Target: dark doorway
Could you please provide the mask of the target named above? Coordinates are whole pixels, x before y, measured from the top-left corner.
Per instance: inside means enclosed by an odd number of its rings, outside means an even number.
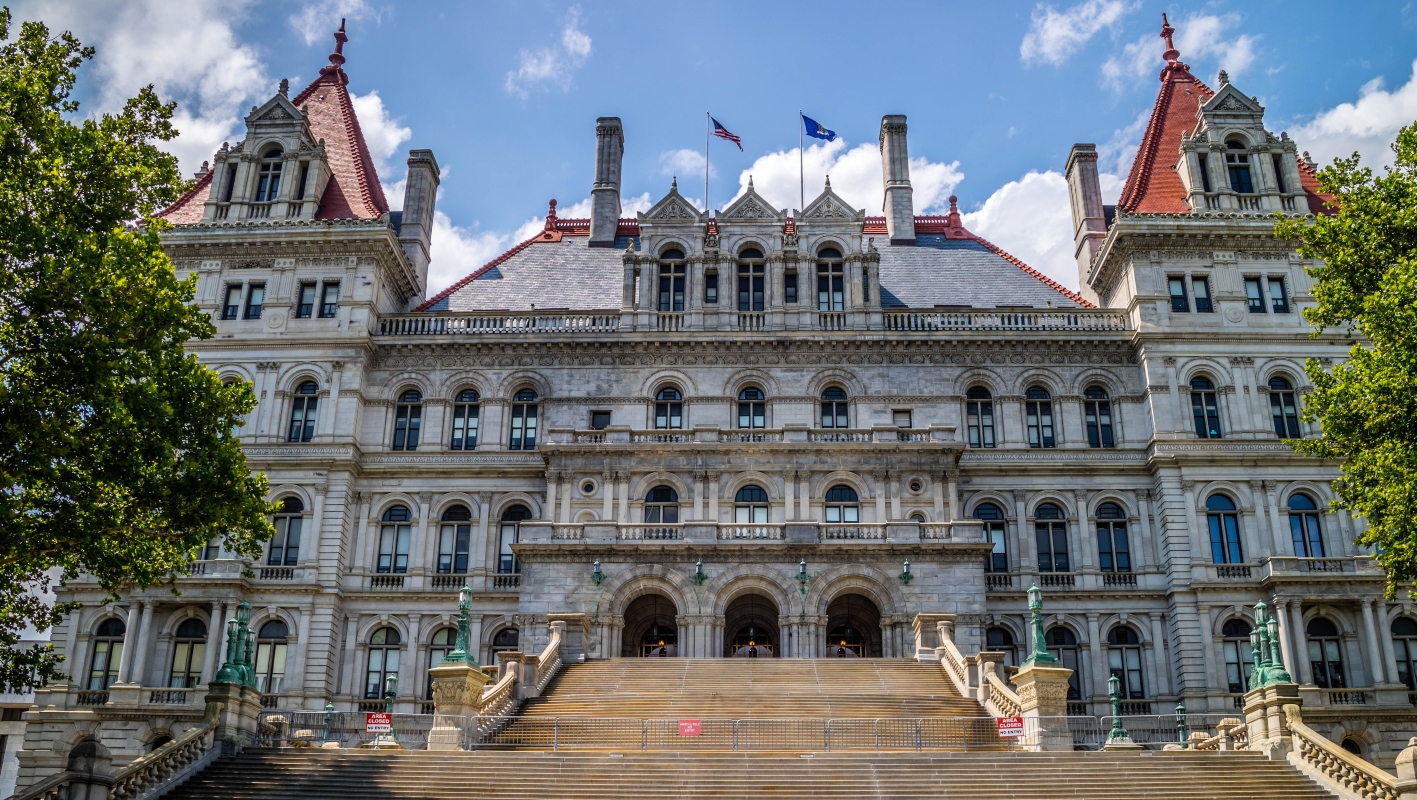
[[[827,647],[825,654],[829,657],[862,657],[879,658],[883,655],[880,622],[880,612],[874,601],[860,594],[848,593],[837,596],[828,606]]]
[[[677,657],[677,627],[676,623],[677,609],[673,601],[661,594],[653,593],[640,596],[631,602],[625,610],[621,657]]]
[[[775,602],[769,597],[756,593],[748,593],[734,598],[725,609],[725,656],[751,658],[780,656],[780,645],[778,621],[779,611]]]

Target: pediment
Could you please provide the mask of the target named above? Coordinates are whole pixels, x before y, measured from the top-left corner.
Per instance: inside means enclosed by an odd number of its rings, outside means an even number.
[[[832,190],[828,182],[823,192],[802,211],[801,219],[816,222],[836,221],[849,222],[859,222],[863,220],[865,215],[864,210],[853,210],[850,205]]]
[[[308,121],[302,111],[293,104],[287,96],[278,93],[262,105],[255,108],[244,119],[248,127],[256,126],[273,125],[283,126],[297,123],[303,127],[308,127]]]
[[[750,179],[747,191],[718,215],[720,219],[781,221],[786,219],[785,212],[776,210],[763,198],[756,191]]]
[[[639,214],[639,219],[660,223],[676,223],[680,222],[699,223],[705,216],[677,191],[677,180],[671,187],[670,192],[647,211]]]
[[[1254,99],[1246,96],[1231,84],[1226,84],[1201,107],[1202,113],[1215,111],[1236,113],[1263,114],[1264,110]]]

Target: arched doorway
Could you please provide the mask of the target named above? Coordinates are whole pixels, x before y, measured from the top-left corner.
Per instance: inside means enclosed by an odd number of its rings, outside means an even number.
[[[876,604],[868,597],[855,593],[845,593],[834,598],[828,606],[827,640],[825,654],[829,657],[864,657],[879,658],[883,655],[880,612]]]
[[[778,656],[780,642],[778,621],[779,611],[776,603],[769,597],[753,592],[734,597],[725,610],[725,623],[724,632],[725,656],[751,658]]]
[[[673,601],[661,594],[651,593],[639,596],[630,603],[625,610],[621,657],[677,657],[677,628],[676,623],[677,609]]]

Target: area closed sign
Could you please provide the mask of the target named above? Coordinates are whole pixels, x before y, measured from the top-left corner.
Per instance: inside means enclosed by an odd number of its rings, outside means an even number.
[[[680,736],[701,736],[701,720],[697,719],[681,719],[678,724],[679,726],[678,731]]]
[[[372,712],[366,714],[366,733],[377,734],[381,734],[392,733],[392,727],[391,714],[386,712]]]
[[[997,729],[999,737],[1020,737],[1024,735],[1024,718],[1017,716],[1012,717],[1003,717],[997,718]]]

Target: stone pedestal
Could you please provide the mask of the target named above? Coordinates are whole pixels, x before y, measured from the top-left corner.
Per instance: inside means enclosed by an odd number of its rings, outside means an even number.
[[[1243,709],[1246,721],[1249,749],[1264,752],[1273,760],[1286,760],[1293,747],[1292,737],[1284,710],[1285,705],[1302,705],[1298,684],[1282,683],[1253,689],[1245,694]]]
[[[549,628],[554,632],[558,623],[562,623],[561,636],[561,657],[565,665],[584,662],[588,655],[590,623],[590,618],[588,614],[576,612],[574,613],[551,613],[547,615]]]
[[[479,714],[481,697],[490,678],[477,664],[470,662],[444,663],[429,669],[433,684],[432,690],[435,707],[435,721],[429,735],[428,750],[462,750],[464,724],[466,720]]]
[[[234,755],[243,749],[254,745],[259,733],[259,716],[262,710],[259,691],[240,684],[223,682],[212,682],[206,696],[206,715],[215,721],[216,727],[215,739],[219,744],[224,755]]]
[[[946,639],[953,641],[953,626],[957,615],[949,613],[929,613],[923,612],[915,615],[912,621],[912,627],[915,638],[915,658],[921,662],[939,661],[943,655],[936,648],[942,648]]]
[[[1014,676],[1013,682],[1020,699],[1021,713],[1026,718],[1035,718],[1032,723],[1025,723],[1036,727],[1038,734],[1030,749],[1054,751],[1071,751],[1073,747],[1072,735],[1066,721],[1068,682],[1073,670],[1056,664],[1026,662]]]
[[[1400,800],[1417,800],[1417,738],[1412,738],[1405,749],[1398,755],[1395,765],[1397,780],[1392,785]]]

